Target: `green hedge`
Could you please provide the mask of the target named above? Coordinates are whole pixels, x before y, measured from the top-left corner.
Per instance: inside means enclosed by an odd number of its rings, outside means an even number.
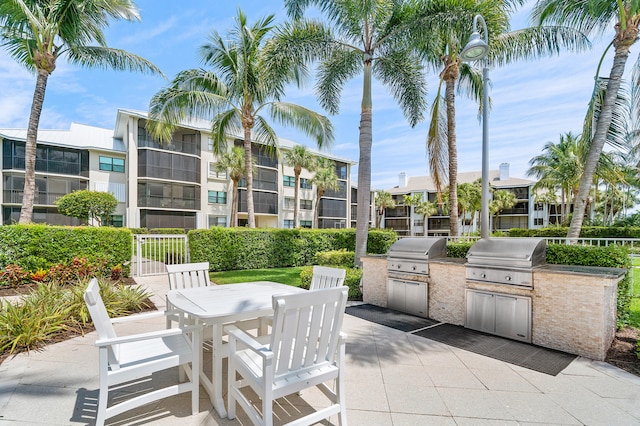
[[[640,238],[640,227],[606,227],[586,226],[581,228],[580,238]],[[533,229],[513,228],[509,230],[509,237],[555,237],[562,238],[567,237],[568,227],[551,227],[547,228]]]
[[[461,243],[447,243],[447,257],[458,258],[465,258],[467,253],[473,244],[473,242],[465,242]]]
[[[53,265],[61,263],[65,264],[71,262],[75,256],[90,260],[105,259],[108,267],[123,265],[131,260],[132,234],[128,229],[107,227],[67,227],[31,224],[33,225],[12,225],[0,226],[0,269],[4,269],[7,264],[17,264],[28,271],[36,271],[42,268],[46,269]]]
[[[355,251],[355,229],[258,229],[213,227],[209,229],[191,230],[188,234],[190,254],[192,262],[209,262],[212,271],[285,267],[310,265],[316,262],[316,253],[344,249],[350,251]],[[397,234],[390,230],[369,230],[367,252],[373,254],[387,253],[388,249],[397,239]]]
[[[362,276],[362,270],[359,268],[355,268],[345,267],[346,273],[344,285],[349,287],[348,296],[350,300],[362,300],[362,293],[360,289],[360,283]],[[304,267],[300,274],[301,284],[300,288],[309,289],[311,283],[313,272],[313,266]]]
[[[352,265],[355,257],[355,251],[348,251],[345,249],[341,249],[339,250],[334,250],[322,252],[318,252],[316,255],[316,259],[315,263],[319,265],[328,266],[348,266]]]

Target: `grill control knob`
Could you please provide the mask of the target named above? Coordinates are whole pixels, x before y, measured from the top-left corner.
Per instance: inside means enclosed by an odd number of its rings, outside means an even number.
[[[412,266],[412,270],[415,271],[417,269],[416,266]]]
[[[481,273],[480,276],[482,278],[486,278],[486,274],[485,273]]]
[[[505,280],[507,281],[511,281],[512,279],[512,277],[510,276],[505,276]]]

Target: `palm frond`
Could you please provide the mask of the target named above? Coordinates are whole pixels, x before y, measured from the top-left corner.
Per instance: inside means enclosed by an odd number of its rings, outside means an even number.
[[[445,182],[448,182],[448,138],[447,127],[446,102],[441,93],[443,83],[441,79],[438,89],[438,92],[431,107],[431,119],[427,139],[427,150],[429,170],[435,185],[438,192],[441,192]]]
[[[95,68],[110,69],[139,72],[164,76],[161,70],[148,60],[124,50],[100,46],[74,46],[68,48],[67,53],[69,62],[78,65],[89,68]]]
[[[291,103],[281,102],[274,102],[269,105],[272,119],[283,125],[293,127],[303,132],[316,140],[317,146],[322,149],[328,148],[334,140],[333,126],[328,118],[305,107]]]
[[[592,0],[538,0],[531,12],[531,20],[536,25],[562,25],[577,29],[586,35],[600,35],[612,28],[617,19],[619,10],[617,2],[612,1],[600,2],[605,8],[597,14],[593,14]]]
[[[263,145],[263,148],[269,156],[281,159],[281,154],[279,148],[278,139],[274,130],[263,116],[259,115],[255,117],[255,124],[252,130],[252,139]]]
[[[321,63],[318,70],[318,80],[316,86],[316,91],[320,105],[331,114],[335,114],[339,113],[340,94],[346,81],[353,77],[362,71],[363,65],[362,52],[336,48],[326,60]]]
[[[212,122],[211,137],[213,144],[213,150],[214,154],[219,155],[227,151],[227,135],[239,135],[242,131],[242,126],[240,114],[237,109],[230,109],[221,112],[214,117]]]

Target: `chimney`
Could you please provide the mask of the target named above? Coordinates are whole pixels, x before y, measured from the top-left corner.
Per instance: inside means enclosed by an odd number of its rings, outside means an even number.
[[[405,172],[401,172],[399,175],[399,188],[403,188],[407,186],[408,184],[408,180],[407,176]]]
[[[509,179],[509,163],[501,163],[499,169],[499,179],[500,181],[504,181]]]

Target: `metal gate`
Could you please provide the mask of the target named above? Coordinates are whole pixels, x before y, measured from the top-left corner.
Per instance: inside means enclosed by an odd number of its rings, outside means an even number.
[[[189,253],[187,236],[183,234],[135,234],[133,240],[131,268],[131,275],[142,277],[140,276],[160,275],[166,273],[165,264],[176,264],[189,263]]]

